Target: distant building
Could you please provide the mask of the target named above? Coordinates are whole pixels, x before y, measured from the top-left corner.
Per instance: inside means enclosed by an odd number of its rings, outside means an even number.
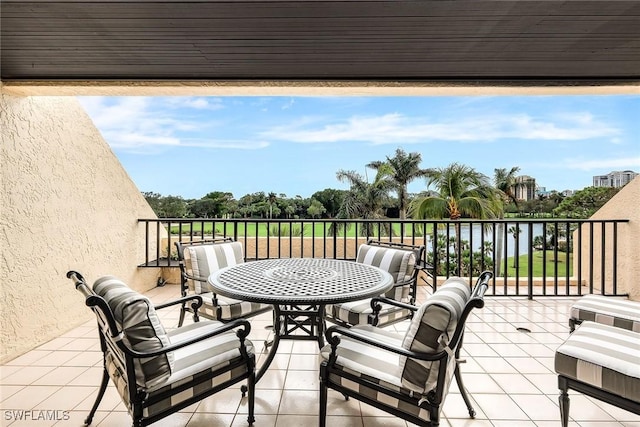
[[[569,197],[574,195],[575,193],[575,191],[573,190],[565,190],[560,193],[563,197]]]
[[[593,177],[593,187],[613,187],[618,188],[624,186],[640,174],[633,171],[626,170],[624,171],[613,171],[606,175],[599,175]]]
[[[539,197],[548,197],[551,193],[551,191],[547,190],[546,187],[541,186],[537,186],[536,189],[536,195]]]
[[[524,201],[534,200],[536,197],[536,185],[535,178],[525,175],[516,177],[515,194],[516,199]]]

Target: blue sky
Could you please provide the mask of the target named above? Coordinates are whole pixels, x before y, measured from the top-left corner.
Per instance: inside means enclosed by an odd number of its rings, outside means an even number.
[[[139,189],[188,198],[200,198],[210,191],[229,191],[237,198],[246,194],[260,191],[306,197],[325,188],[347,189],[347,185],[336,180],[337,170],[352,170],[372,178],[374,172],[365,168],[366,163],[392,156],[397,148],[422,154],[422,168],[444,167],[453,162],[464,163],[493,178],[494,168],[520,167],[520,174],[534,176],[538,185],[551,190],[577,190],[592,185],[592,176],[630,169],[640,173],[640,96],[487,96],[481,97],[80,97],[80,101]],[[411,193],[427,189],[423,179],[409,185]]]

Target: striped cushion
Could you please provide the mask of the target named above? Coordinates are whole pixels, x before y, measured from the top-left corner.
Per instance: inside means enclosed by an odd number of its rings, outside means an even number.
[[[447,345],[455,330],[459,319],[470,296],[470,286],[463,280],[453,276],[447,280],[419,309],[414,316],[404,338],[402,345],[406,349],[419,352],[434,353],[442,351]],[[402,372],[402,383],[405,387],[420,393],[425,393],[436,386],[439,366],[439,362],[423,361],[402,357],[400,361]]]
[[[351,325],[365,325],[371,323],[370,317],[373,313],[371,306],[371,299],[366,299],[345,303],[330,305],[326,307],[329,316],[347,323]],[[404,309],[388,304],[382,303],[378,318],[379,320],[379,325],[383,325],[394,320],[401,318],[406,318],[410,316],[410,310]]]
[[[403,282],[412,276],[416,262],[415,252],[364,244],[359,247],[356,260],[358,262],[378,267],[390,273],[393,278],[395,283]],[[385,296],[401,301],[407,299],[410,288],[406,287],[393,288],[386,293]]]
[[[341,336],[337,352],[336,364],[351,372],[357,372],[359,376],[370,377],[385,384],[385,387],[397,390],[401,390],[399,355],[380,349],[345,336]],[[386,343],[398,347],[402,344],[402,335],[369,325],[354,326],[351,330],[379,342]],[[326,345],[321,351],[322,357],[327,361],[331,352],[331,345]]]
[[[209,292],[201,295],[203,299],[203,305],[198,309],[198,313],[202,316],[210,319],[226,321],[236,319],[250,315],[257,311],[270,306],[265,304],[243,301],[216,295],[217,301],[217,305],[213,305],[213,293]]]
[[[583,382],[636,402],[640,402],[640,334],[620,328],[588,321],[586,321],[556,350],[555,361],[555,370],[560,375]]]
[[[241,343],[232,330],[175,351],[175,368],[170,378],[164,383],[150,390],[148,401],[153,402],[150,406],[143,408],[144,417],[151,417],[173,407],[181,402],[208,391],[212,388],[232,379],[242,376],[248,372],[247,364],[245,363],[229,371],[225,371],[210,379],[197,379],[205,375],[225,368],[241,359],[239,347]],[[195,336],[204,334],[222,325],[214,320],[194,323],[174,330],[168,333],[172,343],[182,342]],[[155,397],[169,390],[193,381],[193,386],[188,389],[159,401],[155,402]],[[245,340],[245,345],[249,354],[254,354],[254,347],[250,340]]]
[[[123,282],[112,276],[103,276],[95,281],[93,288],[94,292],[104,298],[113,313],[118,326],[124,333],[124,341],[133,349],[139,351],[148,351],[159,350],[171,343],[151,303],[147,298],[132,290]],[[171,375],[173,356],[170,352],[166,354],[144,359],[135,359],[135,365],[136,381],[139,387],[150,388],[165,381]]]
[[[184,260],[186,273],[190,276],[198,278],[200,280],[188,280],[188,285],[191,291],[201,294],[210,291],[207,285],[207,280],[210,274],[220,269],[225,267],[239,264],[244,262],[242,246],[240,242],[229,242],[227,243],[207,244],[188,246],[184,248]]]
[[[578,322],[585,321],[594,321],[598,323],[610,325],[629,330],[640,332],[640,302],[616,297],[609,297],[591,294],[581,297],[571,308],[570,313],[570,317]]]
[[[239,341],[234,332],[231,331],[183,348],[175,351],[175,368],[171,376],[153,388],[146,390],[149,394],[147,401],[153,402],[150,406],[143,408],[143,417],[149,417],[157,415],[194,396],[201,394],[226,381],[244,375],[248,370],[246,364],[232,370],[224,372],[210,379],[197,380],[197,378],[221,369],[240,359]],[[195,336],[202,335],[222,325],[217,321],[196,323],[170,331],[168,335],[173,344],[185,341]],[[128,389],[123,369],[117,359],[107,352],[106,364],[107,370],[129,412],[133,410],[128,401]],[[155,396],[188,382],[194,382],[193,387],[156,402]],[[250,340],[245,340],[245,345],[249,354],[254,354],[254,347]]]

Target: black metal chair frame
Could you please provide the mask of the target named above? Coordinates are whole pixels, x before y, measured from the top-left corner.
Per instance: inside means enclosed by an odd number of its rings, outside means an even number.
[[[206,279],[189,275],[186,271],[184,256],[184,248],[187,246],[193,246],[215,244],[235,242],[235,240],[226,236],[225,238],[218,238],[193,241],[175,242],[177,250],[180,271],[181,273],[181,294],[183,298],[189,296],[189,291],[188,280],[192,280],[206,283]],[[212,292],[213,303],[217,312],[216,317],[211,317],[204,313],[199,313],[186,303],[182,303],[180,313],[178,327],[182,326],[187,311],[192,313],[194,322],[198,322],[200,317],[202,317],[223,322],[227,322],[235,319],[223,319],[221,315],[221,309],[218,305],[217,300],[217,295]],[[262,309],[253,311],[252,313],[244,315],[243,318],[249,318],[259,314],[267,312],[271,310],[271,305]]]
[[[132,407],[133,427],[146,426],[179,411],[184,408],[246,379],[248,384],[242,387],[243,398],[248,392],[248,421],[251,426],[255,420],[254,413],[255,385],[255,355],[247,352],[244,342],[251,329],[250,323],[245,320],[237,320],[227,323],[215,330],[179,343],[170,345],[156,351],[142,352],[134,350],[126,345],[123,340],[123,333],[118,327],[113,313],[105,300],[91,290],[80,273],[70,270],[66,276],[73,281],[77,290],[85,296],[85,304],[96,313],[101,350],[103,354],[103,375],[96,399],[84,423],[90,425],[106,390],[110,377],[107,369],[106,358],[107,353],[114,344],[121,350],[125,358],[126,374],[126,381],[128,385],[129,401]],[[240,350],[242,357],[239,361],[217,371],[195,377],[190,381],[161,393],[155,394],[152,399],[147,398],[147,393],[136,387],[136,374],[134,368],[134,360],[157,356],[174,351],[234,329],[241,343]],[[230,372],[243,365],[247,365],[247,372],[217,385],[203,393],[185,400],[156,415],[146,418],[142,415],[144,408],[175,395],[217,376],[224,372]],[[195,314],[202,303],[202,297],[194,295],[153,306],[157,310],[192,301],[190,307]]]
[[[327,341],[331,346],[331,354],[328,360],[322,362],[320,368],[320,427],[326,427],[327,403],[328,388],[336,390],[348,398],[349,396],[418,425],[427,427],[434,427],[439,425],[440,413],[445,394],[445,381],[447,362],[451,352],[456,359],[455,377],[471,418],[475,418],[475,411],[472,406],[463,383],[459,366],[459,357],[462,344],[466,321],[472,309],[484,307],[484,295],[488,287],[488,282],[494,274],[485,270],[479,277],[469,300],[466,304],[455,330],[446,350],[435,353],[425,353],[410,351],[401,347],[395,347],[379,342],[373,341],[351,329],[340,326],[333,326],[327,329],[326,334]],[[429,421],[410,415],[331,381],[329,376],[333,374],[346,378],[355,383],[361,384],[400,401],[404,401],[411,405],[416,405],[407,396],[379,385],[365,376],[361,377],[347,373],[342,370],[334,368],[337,358],[336,352],[340,342],[340,334],[365,343],[406,357],[428,361],[440,361],[438,374],[437,387],[428,393],[427,398],[422,400],[419,406],[429,411],[430,415]],[[417,312],[418,307],[393,301],[407,308]]]

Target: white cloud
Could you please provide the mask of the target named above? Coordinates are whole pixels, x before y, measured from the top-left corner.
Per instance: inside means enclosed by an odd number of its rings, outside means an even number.
[[[636,157],[632,157],[608,158],[590,160],[574,159],[568,159],[562,163],[562,167],[573,169],[588,171],[593,170],[609,169],[614,170],[632,170],[640,168],[640,156]]]
[[[589,112],[558,116],[553,119],[539,119],[526,114],[508,114],[488,116],[460,117],[454,120],[436,121],[423,117],[409,117],[396,113],[377,116],[354,116],[345,120],[323,123],[319,121],[306,121],[286,126],[275,127],[263,133],[263,137],[302,143],[327,143],[343,141],[361,141],[376,144],[421,143],[436,141],[487,142],[503,139],[546,140],[556,140],[573,141],[604,137],[614,138],[620,131],[604,122],[598,122]]]
[[[233,140],[185,136],[182,134],[201,130],[206,124],[195,118],[191,118],[186,110],[179,114],[180,119],[176,119],[178,108],[216,110],[224,107],[220,99],[199,97],[181,98],[163,98],[161,102],[157,98],[135,97],[110,98],[105,97],[86,97],[78,99],[111,147],[135,153],[154,153],[163,148],[172,147],[228,148],[239,149],[257,149],[267,147],[269,143],[263,140]]]

